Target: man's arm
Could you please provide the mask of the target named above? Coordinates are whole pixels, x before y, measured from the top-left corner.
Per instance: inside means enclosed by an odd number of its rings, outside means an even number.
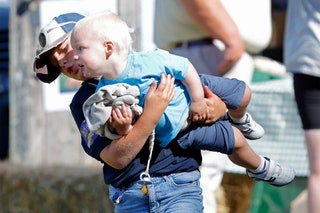
[[[173,84],[175,79],[168,75],[169,76],[162,75],[161,81],[158,87],[153,83],[147,95],[144,106],[144,110],[141,116],[136,122],[128,134],[114,141],[103,149],[100,153],[100,158],[105,162],[111,166],[117,169],[121,169],[128,165],[136,156],[142,148],[155,127],[171,99],[173,98],[175,91]]]
[[[218,71],[222,73],[230,69],[239,59],[244,52],[245,49],[240,34],[236,25],[220,1],[221,0],[180,0],[181,5],[183,6],[188,14],[192,18],[210,34],[211,38],[220,40],[225,44],[226,48],[224,57],[224,61],[217,67]]]

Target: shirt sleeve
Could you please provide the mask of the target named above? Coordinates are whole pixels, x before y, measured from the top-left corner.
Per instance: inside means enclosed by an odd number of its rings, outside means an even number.
[[[74,96],[69,106],[73,117],[79,130],[81,134],[81,144],[83,148],[83,149],[87,154],[96,159],[99,161],[103,162],[99,156],[101,151],[112,142],[112,141],[107,138],[98,136],[98,135],[87,132],[86,125],[84,124],[85,120],[82,108],[83,104],[89,96],[95,92],[95,88],[96,84],[91,84],[84,82],[80,88]]]
[[[189,66],[189,60],[186,58],[181,56],[175,55],[163,50],[161,54],[163,55],[163,61],[166,71],[167,74],[170,74],[175,77],[175,79],[183,81],[185,78],[188,72]]]

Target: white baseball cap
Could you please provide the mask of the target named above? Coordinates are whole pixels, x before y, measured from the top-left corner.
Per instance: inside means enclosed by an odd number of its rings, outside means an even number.
[[[75,25],[80,19],[84,18],[84,16],[77,13],[66,13],[53,18],[49,23],[40,30],[38,38],[38,42],[36,54],[34,61],[33,68],[35,73],[39,80],[46,83],[50,83],[56,79],[60,74],[60,68],[52,65],[48,57],[47,56],[47,52],[52,49],[56,47],[64,41],[69,37]]]

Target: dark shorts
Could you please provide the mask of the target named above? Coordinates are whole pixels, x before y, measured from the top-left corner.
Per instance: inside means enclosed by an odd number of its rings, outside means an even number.
[[[246,86],[246,84],[242,81],[234,78],[232,79],[221,77],[203,74],[200,74],[200,79],[203,86],[208,86],[209,89],[215,94],[226,104],[228,109],[237,109],[240,105],[242,101],[245,92]]]
[[[320,129],[320,78],[312,76],[301,74],[294,74],[294,88],[297,106],[302,121],[303,129]]]
[[[224,154],[230,154],[233,152],[235,144],[235,139],[232,127],[228,120],[221,120],[209,125],[202,125],[204,126],[194,124],[189,126],[188,129],[181,133],[177,138],[178,138],[177,142],[183,149],[191,148],[199,150],[204,150],[220,152]],[[182,136],[179,138],[181,134]]]
[[[233,130],[231,125],[229,121],[222,119],[212,124],[206,125],[199,125],[195,124],[191,125],[183,132],[178,135],[178,143],[181,147],[186,149],[191,147],[192,148],[202,150],[217,151],[226,154],[230,154],[233,152],[235,141]],[[208,86],[209,89],[224,101],[228,109],[234,109],[238,108],[243,98],[245,92],[246,86],[244,82],[237,79],[231,79],[215,76],[201,74],[200,77],[203,86]]]

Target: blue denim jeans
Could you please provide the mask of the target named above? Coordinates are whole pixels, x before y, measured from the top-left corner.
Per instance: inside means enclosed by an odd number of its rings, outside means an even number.
[[[109,189],[109,194],[111,201],[115,204],[115,213],[126,213],[130,212],[139,213],[187,213],[185,212],[199,213],[203,212],[202,191],[199,184],[200,172],[198,171],[191,172],[179,173],[161,177],[152,177],[151,180],[152,184],[148,185],[148,194],[141,194],[142,183],[138,181],[134,183],[129,187],[125,189],[114,188],[110,184]]]

